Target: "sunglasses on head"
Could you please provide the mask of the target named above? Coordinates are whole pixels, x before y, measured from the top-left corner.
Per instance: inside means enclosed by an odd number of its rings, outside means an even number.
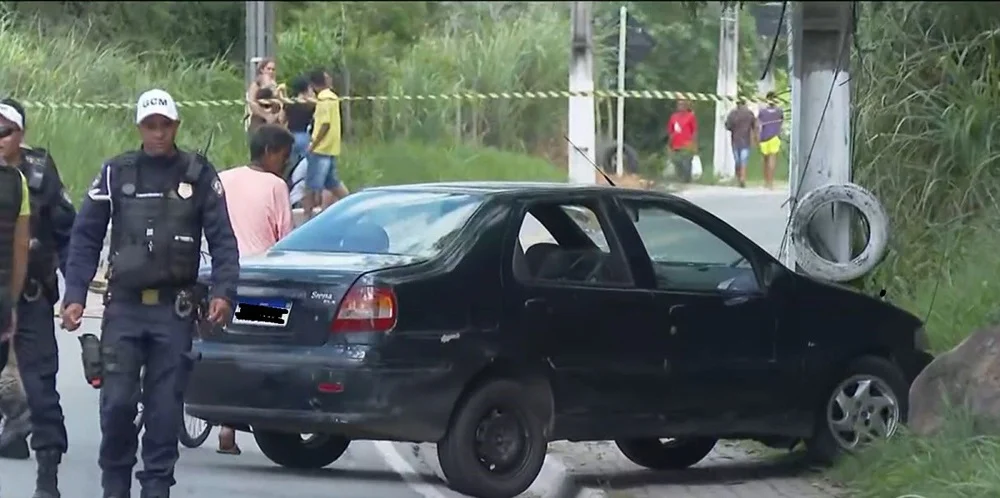
[[[13,134],[13,133],[17,131],[17,128],[12,126],[0,126],[0,139],[6,138]]]

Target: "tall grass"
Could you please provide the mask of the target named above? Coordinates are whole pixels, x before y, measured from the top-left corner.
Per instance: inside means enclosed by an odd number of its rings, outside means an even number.
[[[1000,261],[996,249],[1000,243],[1000,216],[995,197],[1000,178],[1000,128],[994,114],[1000,95],[997,78],[1000,73],[1000,14],[992,3],[865,3],[860,32],[859,69],[853,74],[857,105],[855,169],[857,181],[872,188],[889,210],[894,238],[891,253],[868,283],[887,286],[891,298],[928,320],[926,327],[936,351],[948,350],[977,328],[998,322],[997,305],[1000,300]],[[855,489],[850,496],[881,497],[914,493],[925,496],[991,497],[1000,495],[1000,484],[994,462],[1000,461],[1000,443],[994,438],[979,436],[970,421],[955,415],[946,432],[923,440],[905,434],[844,463],[835,474]]]
[[[441,28],[425,34],[402,51],[385,33],[368,33],[361,23],[351,22],[352,11],[340,2],[313,5],[309,17],[282,31],[277,41],[281,49],[279,64],[285,78],[324,64],[341,68],[338,86],[342,91],[347,84],[343,68],[348,67],[351,95],[434,95],[461,92],[485,93],[559,89],[567,87],[569,8],[556,2],[508,3],[503,9],[491,9],[489,4],[479,2],[457,11]],[[386,140],[406,139],[426,142],[480,144],[511,150],[534,151],[554,137],[561,138],[566,127],[566,100],[490,100],[445,100],[362,102],[350,104],[355,135]]]

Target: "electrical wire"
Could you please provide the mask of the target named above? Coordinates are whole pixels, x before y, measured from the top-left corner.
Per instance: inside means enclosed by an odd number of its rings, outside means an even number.
[[[801,188],[801,183],[811,164],[811,159],[815,149],[826,114],[832,100],[833,91],[837,88],[837,79],[842,70],[845,52],[848,45],[847,35],[843,35],[838,52],[837,63],[826,99],[805,161],[796,183],[797,188]],[[792,214],[795,208],[795,199],[793,195],[781,205],[783,207],[791,202],[789,217],[786,225],[779,250],[779,256],[785,254],[786,250],[793,218]]]
[[[763,71],[760,80],[764,80],[770,71],[773,61],[777,45],[781,35],[785,20],[786,10],[789,2],[786,0],[782,4],[782,6],[778,24],[775,35],[774,35],[768,57]]]

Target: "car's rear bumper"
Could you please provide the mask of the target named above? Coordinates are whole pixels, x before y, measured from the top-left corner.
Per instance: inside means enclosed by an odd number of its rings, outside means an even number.
[[[367,366],[362,350],[350,351],[323,347],[291,352],[262,347],[198,345],[201,358],[193,370],[185,394],[186,409],[189,414],[212,423],[290,432],[342,434],[354,439],[382,439],[412,441],[435,441],[444,436],[453,400],[461,386],[452,387],[448,368],[374,368]]]

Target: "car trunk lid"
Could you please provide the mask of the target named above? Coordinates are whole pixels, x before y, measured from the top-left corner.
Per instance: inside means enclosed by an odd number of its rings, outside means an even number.
[[[283,344],[301,346],[312,346],[324,344],[330,336],[331,322],[341,299],[360,276],[371,271],[407,265],[417,262],[417,258],[407,256],[342,253],[304,253],[273,251],[265,255],[241,261],[241,272],[232,319],[227,326],[203,332],[203,340],[239,344]]]

